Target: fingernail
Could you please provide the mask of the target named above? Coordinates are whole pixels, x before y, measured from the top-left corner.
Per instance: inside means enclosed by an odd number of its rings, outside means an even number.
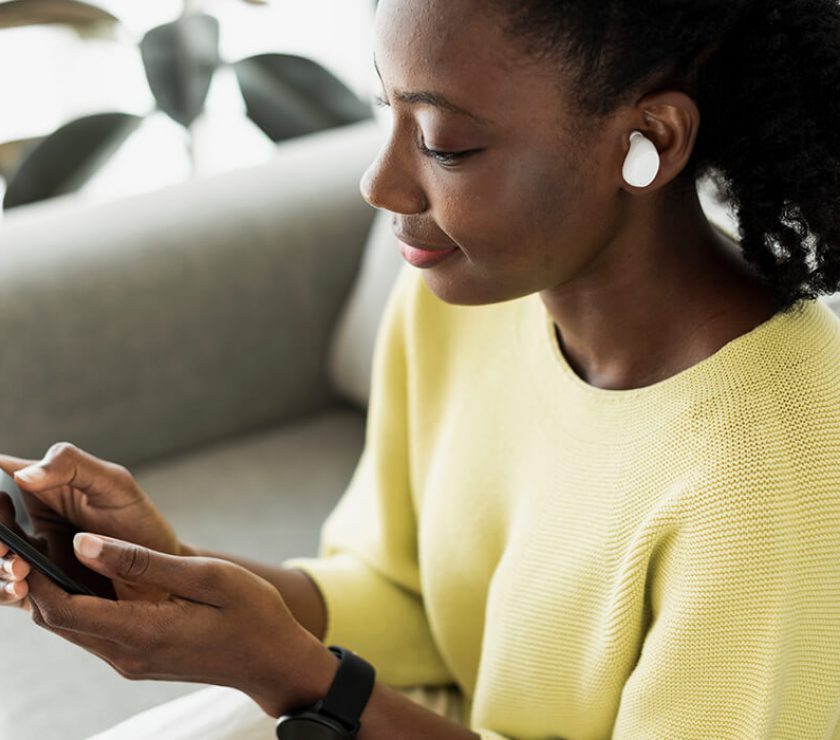
[[[2,567],[3,571],[10,575],[14,575],[13,569],[14,565],[14,559],[9,558],[3,560]]]
[[[17,584],[14,582],[8,582],[4,587],[4,591],[9,595],[13,597],[17,595],[16,590]]]
[[[29,483],[36,483],[42,480],[46,477],[46,471],[42,468],[34,465],[20,470],[15,473],[15,476],[20,478]]]
[[[104,543],[102,539],[93,535],[82,533],[77,533],[74,538],[74,547],[78,553],[87,558],[97,558],[102,551]]]

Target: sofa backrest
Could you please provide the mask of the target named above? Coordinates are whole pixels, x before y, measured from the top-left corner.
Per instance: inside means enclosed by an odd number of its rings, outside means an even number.
[[[51,442],[69,440],[102,457],[128,465],[271,425],[331,403],[335,397],[326,376],[325,361],[330,334],[353,281],[374,213],[359,195],[358,180],[379,145],[376,125],[365,123],[284,143],[269,163],[103,204],[85,205],[63,198],[10,211],[0,227],[0,335],[5,339],[0,357],[0,451],[39,457]]]

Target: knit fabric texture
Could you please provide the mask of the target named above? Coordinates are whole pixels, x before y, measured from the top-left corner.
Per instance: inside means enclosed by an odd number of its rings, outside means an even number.
[[[793,313],[776,315],[697,364],[651,386],[610,391],[589,385],[571,369],[556,340],[552,318],[537,294],[504,303],[469,307],[448,305],[431,293],[418,270],[405,266],[390,297],[377,341],[365,448],[348,489],[323,527],[319,557],[286,561],[312,576],[327,602],[327,643],[351,648],[372,662],[381,681],[397,686],[456,684],[465,694],[470,727],[483,738],[593,739],[838,738],[840,722],[840,320],[818,301],[802,301]]]

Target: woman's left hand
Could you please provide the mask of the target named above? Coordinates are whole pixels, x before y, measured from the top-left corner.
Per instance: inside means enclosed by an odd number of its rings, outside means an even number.
[[[324,696],[339,666],[335,656],[295,620],[276,588],[247,569],[220,559],[166,555],[135,544],[104,537],[85,534],[75,536],[77,557],[85,565],[107,577],[131,584],[155,586],[172,595],[162,601],[113,601],[86,596],[70,596],[34,569],[29,576],[32,616],[36,623],[99,656],[127,678],[186,681],[235,687],[248,695],[274,718],[293,708],[312,704]]]

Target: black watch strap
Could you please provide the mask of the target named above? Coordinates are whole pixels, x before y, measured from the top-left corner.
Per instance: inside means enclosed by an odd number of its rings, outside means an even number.
[[[353,734],[357,733],[360,725],[360,718],[371,696],[375,683],[375,671],[372,665],[351,651],[337,646],[330,646],[329,650],[339,658],[339,668],[326,697],[316,705],[316,710],[327,714],[339,720]]]

